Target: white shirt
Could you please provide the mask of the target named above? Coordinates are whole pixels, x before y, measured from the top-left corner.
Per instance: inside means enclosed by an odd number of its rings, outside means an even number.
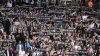
[[[39,52],[33,52],[32,56],[39,56]]]
[[[54,52],[57,52],[52,50],[51,49],[50,55],[53,55]]]
[[[75,46],[73,47],[77,50],[79,46]]]
[[[32,0],[31,4],[34,4],[34,1]]]
[[[9,50],[7,50],[7,56],[9,56]]]
[[[81,49],[81,47],[76,45],[74,46],[75,50]]]
[[[82,16],[83,23],[87,18],[88,16],[84,15],[85,16]]]
[[[64,3],[65,6],[67,4],[65,0]]]
[[[3,33],[4,33],[4,29],[2,28],[0,29],[2,32]]]
[[[12,7],[12,3],[8,2],[7,3],[7,7]]]
[[[94,27],[94,23],[90,25],[89,24],[89,28],[93,28]]]
[[[36,55],[39,56],[39,52],[37,52]]]
[[[19,53],[21,50],[21,44],[19,44]]]
[[[74,46],[74,42],[75,41],[71,42],[71,45]]]
[[[48,38],[44,38],[44,41],[48,41]]]
[[[33,52],[32,56],[36,56],[36,52]]]
[[[14,22],[15,25],[20,25],[20,22]]]
[[[97,26],[100,27],[100,24],[98,23],[97,22]]]
[[[24,56],[25,52],[26,51],[19,51],[19,56]]]
[[[16,25],[12,25],[11,28],[11,30],[14,34],[17,30],[17,29]]]

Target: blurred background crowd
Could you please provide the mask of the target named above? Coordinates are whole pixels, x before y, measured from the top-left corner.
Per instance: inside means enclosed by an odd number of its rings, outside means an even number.
[[[90,1],[85,0],[73,1],[75,0],[51,0],[35,0],[13,0],[0,0],[0,5],[1,3],[0,10],[0,56],[100,56],[100,17],[100,10],[99,12],[100,6],[100,1],[98,0],[88,0]],[[53,2],[55,1],[55,3]],[[61,5],[60,3],[61,1]]]

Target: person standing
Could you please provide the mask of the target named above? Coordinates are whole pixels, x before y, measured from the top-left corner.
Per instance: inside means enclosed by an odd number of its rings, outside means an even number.
[[[23,50],[21,49],[24,48],[24,47],[21,42],[20,40],[16,47],[16,49],[18,52],[18,53]]]
[[[12,56],[13,55],[10,49],[9,48],[8,46],[5,51],[6,56]]]
[[[25,50],[30,51],[31,50],[31,46],[28,39],[26,39],[25,43],[24,41],[24,46]]]

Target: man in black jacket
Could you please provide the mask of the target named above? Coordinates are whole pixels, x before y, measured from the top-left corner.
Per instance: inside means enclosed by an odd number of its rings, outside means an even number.
[[[12,56],[11,48],[10,50],[7,46],[7,49],[5,51],[6,56]]]

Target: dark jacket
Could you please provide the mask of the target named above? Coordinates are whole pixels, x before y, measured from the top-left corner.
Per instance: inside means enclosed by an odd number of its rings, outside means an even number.
[[[12,56],[12,52],[11,49],[8,49],[9,53],[9,56]],[[7,50],[5,50],[5,52],[6,56],[7,56]]]

